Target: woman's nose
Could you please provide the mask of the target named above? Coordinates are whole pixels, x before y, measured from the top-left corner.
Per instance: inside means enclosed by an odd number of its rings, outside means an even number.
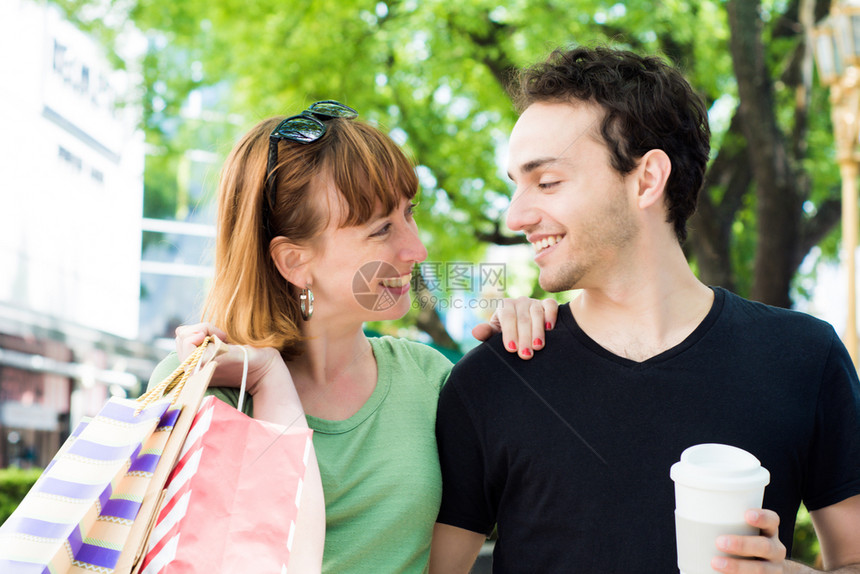
[[[417,226],[412,225],[407,227],[405,231],[404,243],[400,251],[400,257],[405,261],[418,263],[424,261],[428,255],[427,250],[419,236]]]

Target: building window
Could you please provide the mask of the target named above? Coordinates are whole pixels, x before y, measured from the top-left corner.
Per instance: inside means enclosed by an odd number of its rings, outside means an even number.
[[[90,85],[90,70],[88,66],[84,65],[81,68],[81,75],[78,90],[83,94],[89,93]]]
[[[83,163],[81,158],[77,156],[62,146],[59,146],[58,151],[58,155],[61,160],[78,171],[81,171]]]
[[[54,45],[52,62],[53,64],[53,70],[61,75],[65,74],[64,73],[65,61],[66,47],[54,39]]]

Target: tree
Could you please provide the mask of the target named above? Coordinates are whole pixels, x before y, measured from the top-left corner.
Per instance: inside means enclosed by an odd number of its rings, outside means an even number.
[[[803,258],[835,225],[841,213],[837,197],[829,197],[820,202],[813,215],[804,212],[804,204],[810,200],[813,182],[802,164],[808,158],[809,148],[807,144],[810,118],[812,53],[806,39],[816,11],[820,13],[827,8],[829,2],[807,0],[792,3],[771,32],[772,37],[797,38],[788,54],[788,67],[781,80],[785,91],[795,94],[794,122],[787,134],[780,126],[777,117],[779,111],[762,38],[761,2],[732,0],[727,4],[731,31],[731,50],[738,87],[740,103],[736,113],[746,142],[751,174],[756,188],[758,239],[751,296],[755,299],[785,307],[791,306],[788,287]]]
[[[358,108],[363,117],[386,127],[418,160],[422,186],[419,220],[433,260],[475,260],[489,244],[512,245],[524,240],[507,232],[503,221],[510,190],[500,167],[500,153],[517,115],[504,88],[513,71],[546,55],[551,48],[576,43],[608,43],[642,52],[663,53],[684,71],[710,107],[714,140],[712,160],[686,249],[691,263],[706,283],[720,285],[764,302],[789,306],[792,279],[808,251],[826,239],[824,252],[834,253],[833,231],[839,219],[838,183],[828,114],[812,114],[809,110],[826,108],[826,93],[814,82],[805,30],[828,9],[828,0],[670,0],[580,1],[573,5],[563,0],[513,1],[465,0],[454,4],[443,0],[321,0],[314,2],[271,0],[205,2],[201,0],[133,0],[127,3],[84,0],[91,10],[81,10],[82,1],[58,0],[71,16],[109,36],[104,11],[131,9],[127,15],[151,40],[144,63],[146,130],[164,157],[177,152],[182,132],[175,119],[190,90],[223,86],[222,112],[242,115],[241,132],[258,118],[295,111],[316,99],[336,98]],[[412,318],[446,344],[437,315],[426,311]]]

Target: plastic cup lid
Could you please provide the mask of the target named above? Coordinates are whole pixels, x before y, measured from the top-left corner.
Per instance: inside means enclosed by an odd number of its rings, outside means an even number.
[[[770,475],[755,456],[745,450],[732,446],[721,444],[700,444],[688,448],[682,453],[680,461],[672,465],[669,476],[677,483],[692,487],[711,490],[743,490],[763,487],[769,483]]]

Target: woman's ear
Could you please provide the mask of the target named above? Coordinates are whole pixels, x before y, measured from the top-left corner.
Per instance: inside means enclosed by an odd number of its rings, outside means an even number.
[[[671,172],[671,160],[663,150],[653,149],[646,153],[640,160],[638,170],[638,204],[640,208],[644,209],[662,201],[667,181]]]
[[[284,237],[275,237],[270,243],[269,251],[275,265],[282,277],[295,286],[302,288],[309,284],[311,276],[308,263],[312,258],[312,249],[308,246],[303,246],[292,243]]]

